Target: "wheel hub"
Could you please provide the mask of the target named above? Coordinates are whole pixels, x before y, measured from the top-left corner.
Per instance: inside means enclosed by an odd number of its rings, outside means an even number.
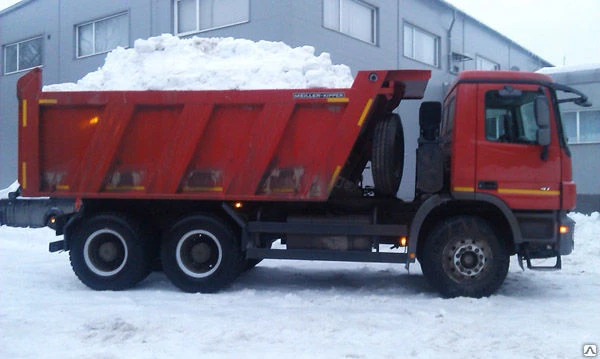
[[[484,269],[486,262],[486,256],[483,248],[476,244],[473,240],[465,240],[465,243],[454,249],[452,262],[455,270],[463,276],[472,277],[477,276]]]
[[[443,254],[444,259],[442,263],[444,272],[454,281],[458,283],[468,280],[476,279],[482,275],[490,265],[493,260],[492,252],[487,241],[482,239],[460,238],[450,242],[444,247]]]
[[[191,256],[194,263],[198,264],[206,262],[210,259],[211,253],[211,249],[209,245],[203,242],[199,243],[197,243],[192,247]]]
[[[104,277],[108,277],[116,274],[124,268],[127,262],[128,256],[128,249],[125,240],[121,234],[111,229],[101,229],[91,234],[85,241],[84,248],[84,260],[87,267],[95,274]]]
[[[103,260],[107,262],[113,261],[116,259],[117,255],[117,249],[114,243],[107,242],[102,244],[101,244],[98,251],[99,257]]]

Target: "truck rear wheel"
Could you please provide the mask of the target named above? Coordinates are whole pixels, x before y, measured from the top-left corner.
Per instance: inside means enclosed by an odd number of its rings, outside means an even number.
[[[81,222],[72,233],[70,243],[70,259],[72,268],[79,279],[90,288],[97,290],[124,290],[132,287],[145,278],[149,273],[148,266],[149,252],[141,237],[141,232],[138,223],[134,220],[123,218],[115,214],[99,214]]]
[[[216,219],[205,216],[194,216],[186,218],[174,225],[165,238],[161,251],[161,256],[164,272],[174,285],[186,292],[197,292],[210,293],[215,292],[229,285],[239,274],[243,265],[242,256],[234,235],[227,225]]]
[[[465,296],[478,298],[491,295],[500,287],[507,275],[509,264],[509,256],[505,247],[498,239],[494,231],[488,222],[478,217],[470,216],[460,216],[446,220],[434,228],[424,243],[421,263],[423,272],[429,283],[445,297]]]
[[[385,196],[395,196],[398,190],[403,175],[404,157],[404,137],[402,125],[400,118],[397,114],[388,114],[385,119],[377,123],[374,132],[372,154],[372,173],[376,193]]]

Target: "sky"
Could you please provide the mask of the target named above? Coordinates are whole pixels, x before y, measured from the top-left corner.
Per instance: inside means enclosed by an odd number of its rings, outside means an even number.
[[[579,65],[593,63],[600,63],[600,7],[600,0],[503,0],[499,1],[471,0],[445,0],[461,10],[497,31],[510,38],[517,43],[555,65]],[[11,0],[0,0],[0,10],[19,1]]]
[[[593,63],[600,63],[600,0],[510,0],[494,1],[472,0],[445,0],[461,10],[511,39],[522,46],[557,66],[564,65],[579,65]]]

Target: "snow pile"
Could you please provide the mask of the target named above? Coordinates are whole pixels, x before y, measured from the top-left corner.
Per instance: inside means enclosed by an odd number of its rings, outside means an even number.
[[[353,81],[350,69],[344,65],[333,65],[329,54],[325,53],[315,56],[315,48],[308,46],[293,48],[282,42],[257,41],[229,38],[205,38],[195,37],[184,39],[168,34],[143,40],[138,38],[131,49],[117,48],[108,54],[102,67],[88,74],[75,83],[68,83],[45,86],[43,91],[153,90],[205,90],[310,88],[316,87],[341,88],[350,87]]]
[[[0,199],[7,199],[10,192],[15,192],[19,187],[20,186],[18,182],[16,181],[8,187],[3,189],[0,189]]]
[[[570,213],[569,217],[573,219],[576,223],[575,232],[575,247],[574,251],[582,250],[584,252],[589,256],[588,260],[595,264],[600,258],[600,212],[594,212],[589,215],[578,213]],[[583,244],[578,241],[579,239],[583,239]],[[600,272],[600,267],[598,267],[596,271]]]

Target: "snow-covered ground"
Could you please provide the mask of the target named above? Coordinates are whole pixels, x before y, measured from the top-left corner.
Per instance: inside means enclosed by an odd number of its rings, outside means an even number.
[[[416,264],[408,275],[402,265],[280,261],[265,261],[238,279],[231,288],[216,294],[186,294],[177,290],[162,273],[154,273],[133,290],[118,292],[96,292],[82,285],[71,271],[67,253],[53,254],[47,252],[47,243],[56,239],[50,229],[17,229],[0,226],[0,358],[409,358],[580,358],[584,343],[600,344],[600,213],[590,215],[572,214],[576,222],[576,249],[572,254],[563,258],[563,270],[556,272],[521,271],[514,259],[506,282],[496,295],[481,299],[441,299],[426,283]]]

